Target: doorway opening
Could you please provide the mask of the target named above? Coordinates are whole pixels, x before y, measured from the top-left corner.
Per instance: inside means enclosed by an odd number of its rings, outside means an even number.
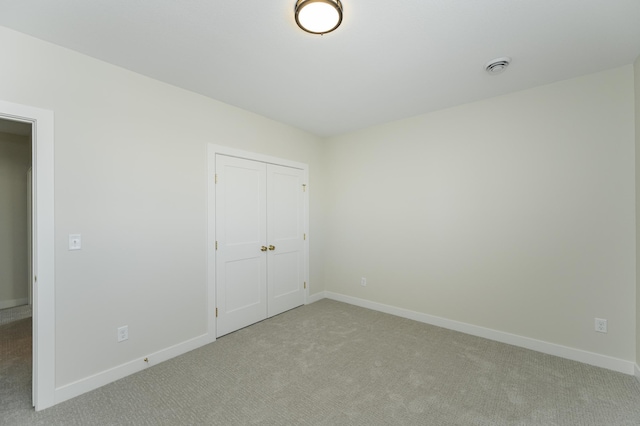
[[[9,296],[0,294],[5,308],[13,310],[8,325],[19,324],[10,331],[3,330],[2,337],[18,334],[22,337],[22,348],[10,356],[22,363],[23,380],[19,381],[21,388],[20,396],[38,411],[56,404],[55,371],[55,312],[54,233],[54,126],[53,112],[39,108],[0,101],[0,124],[6,141],[4,151],[20,151],[27,148],[25,166],[31,165],[31,174],[27,169],[25,177],[5,178],[5,181],[18,180],[16,192],[31,190],[31,194],[23,192],[17,200],[0,202],[8,205],[8,210],[17,207],[17,211],[12,211],[12,217],[23,216],[20,223],[12,221],[9,230],[0,231],[11,235],[12,249],[6,264],[12,269],[11,281],[27,281],[26,289],[12,288]],[[15,167],[14,162],[6,161],[10,166],[0,168],[0,175]],[[5,245],[0,247],[0,257],[7,250]],[[16,345],[6,345],[0,340],[9,352]],[[2,214],[0,220],[6,219],[8,215]],[[31,354],[31,362],[24,363]],[[6,386],[2,386],[0,392],[4,392]],[[7,400],[3,394],[1,398],[3,402]],[[2,276],[3,281],[10,280]],[[25,317],[14,321],[19,316]]]
[[[32,344],[33,340],[32,325],[32,227],[33,222],[32,207],[32,123],[4,119],[0,119],[0,369],[3,373],[2,400],[8,404],[32,404]]]

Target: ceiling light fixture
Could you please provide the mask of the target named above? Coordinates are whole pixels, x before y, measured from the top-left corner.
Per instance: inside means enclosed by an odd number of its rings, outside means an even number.
[[[297,0],[295,7],[295,20],[299,27],[305,31],[314,34],[323,34],[328,33],[338,28],[342,21],[343,11],[341,0]]]

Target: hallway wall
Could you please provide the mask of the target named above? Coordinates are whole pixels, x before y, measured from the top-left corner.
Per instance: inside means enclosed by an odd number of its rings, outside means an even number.
[[[4,133],[0,133],[0,309],[8,308],[28,303],[28,288],[29,280],[28,276],[27,217],[27,171],[31,165],[31,148],[30,137]]]

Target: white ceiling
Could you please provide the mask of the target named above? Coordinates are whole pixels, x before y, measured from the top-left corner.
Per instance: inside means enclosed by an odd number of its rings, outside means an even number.
[[[335,32],[322,36],[307,34],[296,26],[293,15],[295,0],[0,0],[0,24],[88,55],[323,136],[331,136],[377,124],[632,63],[640,53],[640,0],[344,0],[344,21]],[[512,56],[513,63],[503,74],[492,76],[483,71],[486,61],[501,56]]]

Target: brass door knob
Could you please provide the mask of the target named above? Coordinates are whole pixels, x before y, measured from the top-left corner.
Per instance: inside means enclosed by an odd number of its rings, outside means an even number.
[[[270,245],[268,249],[272,251],[275,250],[275,246],[271,245]]]
[[[266,252],[267,251],[267,247],[266,246],[262,246],[260,250],[263,252]]]

